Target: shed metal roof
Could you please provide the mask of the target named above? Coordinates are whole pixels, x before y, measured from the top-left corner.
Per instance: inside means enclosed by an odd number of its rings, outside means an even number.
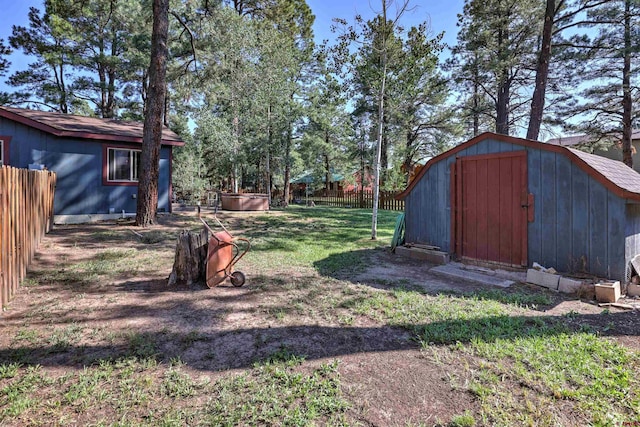
[[[143,123],[98,118],[10,107],[2,106],[0,110],[0,116],[60,137],[74,137],[79,138],[142,143]],[[164,126],[162,134],[162,144],[180,146],[184,145],[182,139],[174,132]]]
[[[579,150],[567,147],[569,151],[586,163],[592,168],[603,175],[607,179],[616,186],[632,193],[640,194],[640,174],[620,161],[611,159],[601,156],[584,152]]]
[[[430,167],[434,164],[486,139],[490,139],[562,154],[569,158],[576,165],[603,185],[610,191],[622,198],[631,200],[640,201],[640,174],[620,161],[615,160],[577,150],[572,148],[488,132],[482,134],[431,159],[421,170],[416,178],[411,181],[405,190],[395,198],[404,199],[422,178]]]

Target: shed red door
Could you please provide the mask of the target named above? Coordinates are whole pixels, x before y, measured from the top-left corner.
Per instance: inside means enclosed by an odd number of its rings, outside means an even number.
[[[512,152],[457,158],[454,177],[455,183],[455,218],[454,223],[455,231],[456,253],[464,258],[488,261],[517,266],[527,266],[527,211],[528,207],[527,164],[526,151]]]

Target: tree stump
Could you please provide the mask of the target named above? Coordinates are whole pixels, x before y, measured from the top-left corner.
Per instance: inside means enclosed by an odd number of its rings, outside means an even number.
[[[173,286],[179,283],[186,283],[186,285],[191,285],[198,282],[205,282],[206,278],[206,265],[209,235],[208,230],[204,229],[199,232],[192,232],[188,230],[183,230],[178,237],[175,250],[175,256],[173,268],[168,280],[168,285]]]

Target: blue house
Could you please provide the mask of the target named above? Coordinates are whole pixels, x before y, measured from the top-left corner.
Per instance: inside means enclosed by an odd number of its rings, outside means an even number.
[[[55,222],[59,223],[82,222],[135,214],[143,125],[139,123],[119,121],[8,107],[0,107],[0,164],[23,168],[47,169],[57,173],[57,184],[54,204]],[[185,145],[180,137],[171,130],[164,128],[160,155],[158,191],[158,212],[171,212],[172,186],[171,176],[173,147]]]
[[[537,262],[565,273],[579,273],[619,280],[629,280],[634,273],[630,262],[640,251],[640,174],[618,161],[561,146],[490,133],[485,133],[431,159],[399,197],[405,199],[406,242],[437,246],[454,258],[498,266],[525,267]]]

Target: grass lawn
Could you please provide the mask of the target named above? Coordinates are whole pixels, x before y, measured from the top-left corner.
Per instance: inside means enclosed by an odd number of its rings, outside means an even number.
[[[162,217],[161,224],[136,235],[126,223],[58,227],[47,237],[19,293],[0,320],[0,425],[180,426],[185,425],[288,425],[509,426],[640,425],[640,346],[626,345],[640,339],[639,314],[620,313],[518,284],[506,291],[451,282],[451,289],[434,290],[433,284],[448,284],[427,272],[420,276],[408,274],[424,266],[398,259],[387,250],[398,212],[380,212],[377,242],[371,240],[371,213],[366,210],[294,207],[263,213],[218,215],[233,234],[251,239],[252,250],[236,267],[247,275],[247,284],[240,289],[227,285],[212,289],[194,285],[170,289],[165,284],[172,265],[175,239],[181,228],[199,229],[199,222],[190,214]],[[379,269],[394,269],[398,279],[382,278]]]

